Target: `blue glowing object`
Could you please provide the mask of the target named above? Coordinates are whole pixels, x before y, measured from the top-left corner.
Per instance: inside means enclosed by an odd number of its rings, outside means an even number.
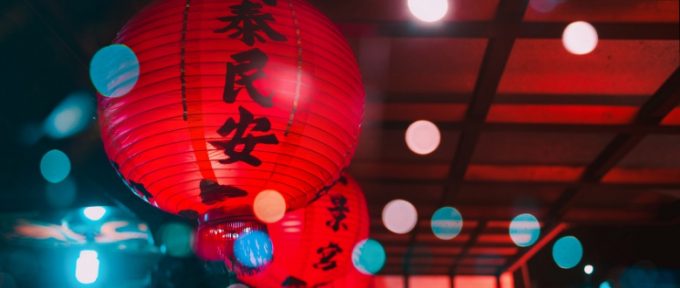
[[[71,168],[71,163],[67,155],[61,151],[55,149],[49,151],[45,153],[41,160],[40,165],[40,170],[42,175],[48,182],[53,183],[58,183],[64,180],[69,175]]]
[[[104,207],[98,206],[94,206],[96,207],[88,207],[83,210],[83,212],[84,216],[90,220],[95,221],[97,221],[101,219],[106,214],[106,210]]]
[[[106,97],[120,97],[125,95],[133,89],[139,78],[140,70],[138,58],[132,49],[124,45],[119,44],[115,44],[100,49],[93,57],[90,64],[90,77],[93,84],[99,93]]]
[[[434,212],[432,217],[431,224],[431,228],[433,232],[437,238],[445,240],[449,240],[455,238],[461,231],[463,227],[463,219],[461,214],[456,208],[450,207],[443,207]]]
[[[93,250],[85,250],[81,251],[76,263],[76,269],[75,276],[77,281],[82,284],[91,284],[97,281],[99,274],[99,264],[98,253]]]
[[[583,256],[583,248],[580,241],[576,237],[572,236],[565,236],[556,241],[553,246],[552,255],[555,262],[560,268],[565,269],[570,269],[576,266],[581,260]]]
[[[69,137],[81,131],[86,128],[93,118],[95,109],[94,98],[85,93],[74,93],[61,102],[51,113],[44,122],[43,127],[45,134],[52,138],[59,139]]]
[[[273,258],[273,245],[271,239],[266,233],[259,231],[249,231],[251,232],[246,232],[236,239],[234,246],[234,253],[238,262],[246,267],[255,268],[260,267],[268,263]]]
[[[353,264],[357,270],[364,274],[373,275],[379,272],[385,264],[386,258],[385,250],[379,242],[371,239],[367,239],[360,242],[355,246],[352,252],[352,260]]]
[[[521,214],[513,218],[509,227],[509,233],[512,240],[517,246],[522,247],[527,247],[533,245],[538,239],[540,235],[540,224],[535,216],[531,214],[525,213],[526,214]]]
[[[193,234],[193,229],[187,225],[182,223],[167,223],[162,226],[159,233],[161,244],[161,250],[163,250],[169,255],[173,257],[186,257],[192,254],[192,247],[191,249]]]
[[[599,286],[599,288],[612,288],[611,284],[607,281],[602,282]]]

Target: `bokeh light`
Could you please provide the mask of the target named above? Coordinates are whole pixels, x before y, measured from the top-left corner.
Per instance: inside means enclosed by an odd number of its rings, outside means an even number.
[[[91,207],[86,207],[83,211],[84,216],[90,220],[95,221],[102,219],[102,217],[106,214],[106,210],[104,207],[98,206],[95,206]]]
[[[97,281],[99,274],[99,262],[98,255],[97,251],[91,250],[81,250],[76,263],[75,276],[77,281],[82,284],[91,284]]]
[[[93,84],[99,93],[106,97],[120,97],[125,95],[133,89],[139,78],[140,69],[138,59],[133,50],[124,45],[118,44],[114,44],[100,49],[93,57],[90,64],[90,78]]]
[[[43,127],[45,134],[52,138],[59,139],[69,137],[85,129],[91,121],[95,113],[95,108],[94,97],[85,93],[75,93],[70,95],[58,105],[53,110],[44,122]]]
[[[432,217],[431,222],[431,227],[434,234],[437,238],[444,240],[449,240],[455,238],[461,231],[463,227],[463,219],[461,214],[456,208],[450,207],[442,207],[435,211]]]
[[[447,14],[449,6],[448,0],[408,0],[407,4],[410,11],[416,18],[424,22],[435,22],[440,20]]]
[[[352,252],[352,263],[357,270],[364,274],[373,275],[379,272],[385,264],[386,258],[386,254],[384,248],[378,241],[371,239],[366,239],[356,244]]]
[[[49,205],[54,208],[61,209],[68,207],[73,203],[76,197],[77,192],[77,188],[76,183],[71,176],[59,183],[47,183],[45,190],[46,195],[46,200]]]
[[[71,167],[71,163],[69,158],[66,154],[59,150],[55,149],[47,152],[43,156],[40,163],[40,169],[41,173],[45,180],[51,183],[58,183],[64,180],[70,173]]]
[[[596,29],[589,23],[582,21],[577,21],[569,24],[565,29],[562,36],[562,41],[566,50],[573,54],[580,55],[584,55],[590,53],[596,48],[598,41],[598,35]]]
[[[189,256],[192,252],[192,246],[193,232],[192,228],[185,224],[181,223],[169,223],[162,225],[158,234],[160,238],[161,248],[163,250],[169,255],[175,257],[184,257]]]
[[[558,266],[563,269],[570,269],[576,266],[581,260],[583,256],[583,248],[580,241],[576,237],[572,236],[564,236],[555,242],[553,246],[552,253],[553,259]]]
[[[589,264],[584,266],[584,273],[588,275],[591,275],[594,271],[594,267],[591,265]]]
[[[254,200],[253,208],[255,216],[261,221],[267,223],[272,223],[276,222],[280,220],[284,217],[286,210],[286,204],[285,199],[279,192],[272,190],[264,190],[257,194]]]
[[[421,155],[426,155],[435,151],[440,144],[441,136],[439,129],[434,123],[426,120],[419,120],[412,123],[407,129],[405,135],[405,141],[410,150],[415,153]]]
[[[398,234],[404,234],[409,232],[414,228],[417,223],[418,219],[417,211],[413,204],[405,200],[397,199],[398,200],[393,200],[386,204],[382,212],[382,221],[386,228],[391,231]]]
[[[509,229],[509,233],[512,240],[517,246],[522,247],[527,247],[533,245],[538,239],[540,235],[540,224],[536,217],[531,214],[525,213],[526,214],[521,214],[513,218],[510,224]]]
[[[612,288],[611,284],[607,281],[602,282],[599,286],[599,288]]]
[[[236,260],[241,264],[247,267],[254,268],[260,267],[270,262],[273,256],[274,250],[273,244],[269,236],[265,233],[261,231],[249,231],[243,233],[236,240],[233,247]]]

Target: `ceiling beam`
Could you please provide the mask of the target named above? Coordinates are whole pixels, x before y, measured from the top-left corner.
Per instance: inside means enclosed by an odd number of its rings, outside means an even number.
[[[562,232],[568,228],[567,224],[561,223],[548,232],[545,237],[544,237],[534,245],[529,248],[526,252],[509,266],[505,272],[514,273],[515,269],[516,270],[523,265],[530,259],[539,251],[544,247]]]
[[[497,8],[495,19],[492,24],[484,29],[491,29],[498,32],[493,34],[489,39],[485,49],[485,54],[479,72],[472,97],[466,111],[465,123],[484,123],[492,103],[507,63],[511,54],[515,40],[520,30],[522,19],[528,5],[528,0],[501,0]],[[453,194],[457,193],[464,178],[467,167],[471,159],[481,133],[478,129],[468,128],[461,131],[455,154],[450,166],[448,177],[442,194],[440,204],[444,205],[453,198]],[[411,254],[416,241],[416,237],[419,229],[415,228],[411,235],[406,256],[405,267],[409,267]],[[477,235],[472,236],[469,243],[462,252],[464,256],[476,241]],[[475,231],[481,231],[485,225],[481,222]],[[452,268],[456,268],[456,262]]]
[[[647,134],[664,134],[675,135],[680,134],[680,129],[676,126],[637,123],[625,124],[591,124],[587,123],[581,124],[559,123],[478,123],[443,121],[435,121],[439,129],[446,131],[457,131],[467,129],[472,129],[481,130],[485,132],[505,131],[518,132],[536,132],[543,133],[548,132],[571,133],[627,133],[636,134],[640,133]],[[368,129],[375,128],[386,130],[406,130],[413,121],[394,121],[376,122],[366,121],[363,126]]]
[[[643,140],[647,133],[639,131],[636,133],[622,133],[618,135],[611,141],[591,164],[587,167],[582,176],[581,182],[590,183],[597,183],[631,151]],[[652,97],[643,106],[638,113],[635,120],[636,124],[658,125],[680,102],[680,67],[678,67],[662,85]],[[551,208],[545,220],[544,230],[551,230],[559,224],[568,210],[570,209],[585,189],[581,189],[578,187],[571,187],[563,192],[555,203]],[[531,249],[524,248],[506,267],[498,271],[499,275],[516,265]]]
[[[514,188],[566,188],[572,186],[577,186],[583,188],[622,189],[645,189],[676,190],[680,189],[680,183],[607,183],[599,182],[595,183],[575,182],[566,182],[514,181],[497,181],[465,180],[460,184],[463,186],[485,186],[503,188],[511,187]],[[395,185],[424,186],[430,186],[443,185],[446,180],[420,179],[406,179],[395,177],[396,178],[368,177],[358,175],[354,178],[362,184]]]
[[[473,21],[445,22],[435,26],[427,27],[411,21],[386,21],[358,20],[356,21],[342,21],[337,24],[346,36],[353,37],[434,37],[457,38],[481,38],[504,37],[503,33],[507,32],[506,27],[500,27],[491,22],[483,21]],[[679,28],[678,23],[662,23],[628,22],[624,23],[618,22],[590,22],[597,30],[599,39],[620,40],[673,40],[678,39]],[[518,38],[547,39],[561,39],[564,28],[571,22],[527,22],[519,24]]]

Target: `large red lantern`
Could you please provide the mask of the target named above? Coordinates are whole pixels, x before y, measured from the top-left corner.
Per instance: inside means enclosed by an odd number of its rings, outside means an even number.
[[[262,227],[238,225],[227,223],[210,223],[200,227],[196,237],[197,254],[207,260],[215,260],[220,257],[224,258],[227,265],[244,282],[255,287],[296,287],[304,283],[310,287],[321,284],[329,285],[332,281],[341,279],[354,269],[351,260],[351,256],[354,246],[362,240],[368,238],[369,228],[368,212],[363,194],[355,181],[344,175],[327,193],[305,208],[287,213],[282,220]],[[236,261],[231,250],[234,242],[241,232],[254,230],[267,231],[273,243],[273,259],[266,265],[252,269],[245,267]]]
[[[210,220],[253,215],[252,208],[254,197],[263,190],[275,190],[283,196],[289,210],[303,207],[321,191],[338,179],[341,170],[348,165],[355,148],[363,112],[364,93],[356,62],[351,50],[342,36],[326,17],[303,0],[166,0],[155,2],[135,16],[119,33],[115,42],[127,45],[135,52],[139,62],[140,73],[138,82],[128,94],[120,97],[99,97],[99,120],[106,153],[120,174],[139,197],[167,212]]]

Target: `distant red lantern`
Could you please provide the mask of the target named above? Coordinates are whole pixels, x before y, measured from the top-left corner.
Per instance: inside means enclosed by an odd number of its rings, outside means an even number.
[[[115,42],[127,45],[135,52],[139,62],[139,80],[128,94],[118,97],[99,97],[99,118],[103,142],[107,154],[121,176],[137,195],[154,206],[171,213],[208,219],[251,216],[254,197],[263,190],[274,190],[283,195],[288,210],[304,207],[318,192],[338,179],[341,170],[348,166],[357,142],[363,111],[364,94],[359,72],[351,50],[342,36],[327,18],[303,0],[167,0],[155,2],[135,16],[119,33]],[[113,77],[111,85],[121,85],[121,77]]]
[[[231,253],[225,253],[227,267],[236,273],[240,280],[255,287],[297,287],[301,285],[308,287],[317,287],[314,285],[328,284],[336,280],[340,280],[354,270],[351,258],[354,245],[368,237],[369,227],[368,211],[364,197],[357,183],[352,179],[345,176],[325,195],[304,209],[288,212],[281,221],[266,226],[273,243],[273,258],[270,263],[256,269],[246,269],[235,260]],[[204,247],[203,251],[212,251],[211,255],[218,255],[220,250],[215,247]],[[212,231],[228,232],[217,227]],[[360,279],[344,279],[348,281],[356,281]],[[228,238],[229,233],[225,233],[223,238]]]

